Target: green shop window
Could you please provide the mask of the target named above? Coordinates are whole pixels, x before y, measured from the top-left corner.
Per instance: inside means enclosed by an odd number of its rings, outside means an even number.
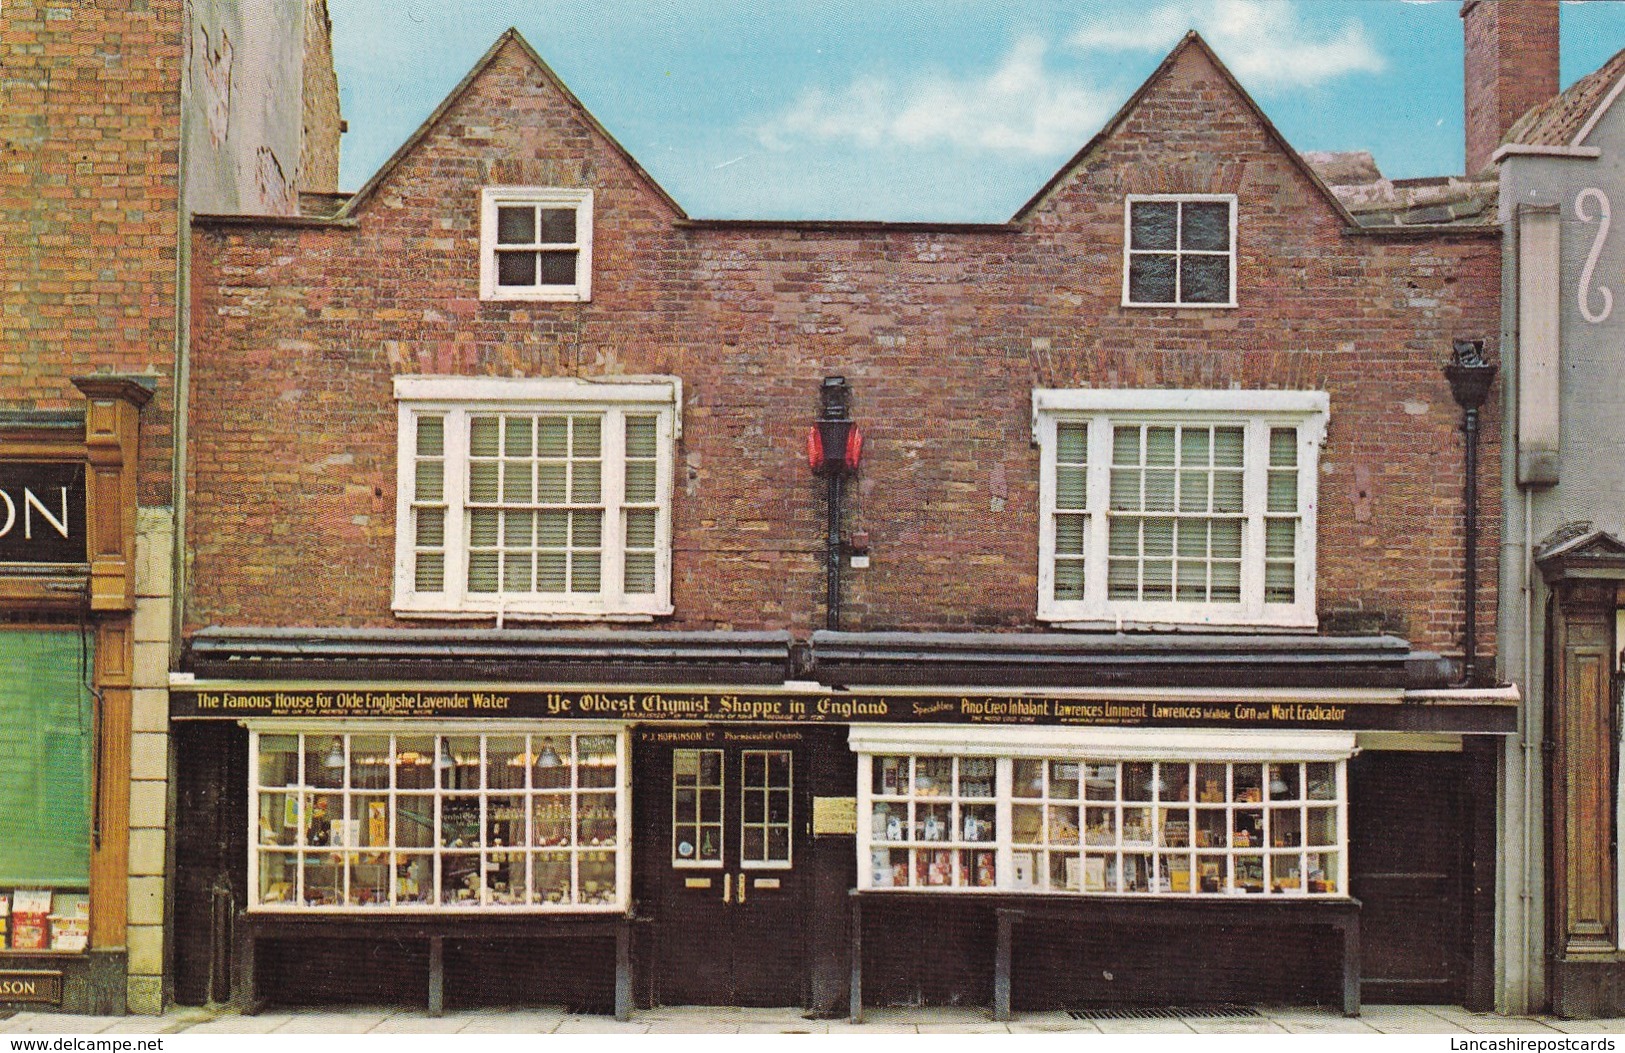
[[[93,666],[90,640],[73,631],[0,631],[0,892],[13,887],[86,888],[89,882],[91,777],[94,713],[87,681]]]

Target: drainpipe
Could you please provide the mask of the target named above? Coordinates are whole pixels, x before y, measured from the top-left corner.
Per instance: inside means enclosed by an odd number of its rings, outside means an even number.
[[[825,477],[827,486],[826,629],[838,631],[841,595],[840,580],[841,541],[840,534],[844,477],[856,470],[861,456],[862,436],[850,417],[850,389],[844,376],[829,376],[822,381],[820,415],[808,435],[808,460],[813,471]]]
[[[1465,548],[1464,557],[1465,622],[1463,633],[1463,659],[1461,683],[1467,687],[1480,683],[1476,654],[1476,550],[1478,541],[1477,512],[1477,457],[1479,412],[1486,399],[1498,368],[1483,358],[1484,343],[1483,339],[1455,339],[1451,360],[1443,367],[1454,399],[1463,411],[1463,430],[1465,438],[1464,517]]]

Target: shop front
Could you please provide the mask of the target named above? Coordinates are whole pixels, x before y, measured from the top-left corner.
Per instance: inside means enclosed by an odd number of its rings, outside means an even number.
[[[611,654],[568,654],[568,634],[537,634],[504,659],[462,658],[465,679],[444,678],[443,656],[514,639],[488,630],[449,640],[331,638],[354,652],[337,666],[309,658],[322,646],[203,634],[193,641],[195,675],[176,680],[170,697],[183,757],[178,815],[177,987],[183,1000],[326,1001],[562,1004],[625,1013],[647,1004],[801,1005],[816,1013],[860,1015],[865,1004],[954,1002],[989,1005],[997,1013],[1102,1002],[1227,1000],[1330,1003],[1355,1013],[1364,999],[1471,1001],[1490,970],[1484,888],[1493,886],[1493,781],[1496,738],[1511,728],[1517,700],[1509,691],[1405,688],[1429,657],[1355,644],[1320,664],[1340,667],[1341,686],[1187,686],[1168,682],[1082,688],[985,684],[940,652],[934,665],[960,687],[791,681],[788,638],[753,641],[754,656],[686,653],[690,677],[727,660],[736,679],[727,687],[682,684],[667,639],[622,639]],[[833,648],[876,644],[823,636],[827,665],[847,681],[867,675]],[[1213,646],[1200,676],[1245,657],[1233,642]],[[651,682],[586,681],[614,664]],[[859,662],[878,681],[878,651]],[[391,664],[401,679],[368,677]]]
[[[135,464],[138,409],[152,396],[149,389],[126,379],[98,378],[78,382],[89,401],[87,409],[0,415],[0,743],[0,933],[0,1007],[120,1014],[126,1008],[125,939],[130,751],[131,613],[134,606]]]

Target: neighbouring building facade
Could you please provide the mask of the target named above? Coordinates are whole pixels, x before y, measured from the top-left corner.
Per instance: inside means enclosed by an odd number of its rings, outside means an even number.
[[[1493,399],[1484,410],[1478,593],[1465,593],[1463,419],[1442,369],[1457,341],[1496,355],[1501,234],[1479,185],[1335,192],[1281,137],[1199,37],[1189,35],[1105,128],[1006,224],[696,221],[663,192],[511,30],[363,189],[319,214],[194,218],[182,658],[172,686],[176,999],[479,1002],[790,1004],[833,1015],[888,1001],[983,1002],[997,1011],[1126,999],[1495,1002],[1497,796],[1518,699],[1472,672],[1463,619],[1488,643],[1496,619],[1500,424]]]
[[[1625,426],[1621,422],[1619,318],[1614,299],[1624,255],[1611,228],[1611,203],[1625,194],[1618,161],[1625,153],[1625,113],[1615,103],[1625,84],[1625,52],[1558,95],[1554,4],[1551,37],[1514,25],[1520,78],[1546,88],[1518,109],[1522,119],[1483,148],[1499,167],[1501,220],[1506,248],[1502,297],[1506,428],[1502,462],[1505,530],[1500,628],[1503,674],[1520,685],[1526,704],[1519,750],[1508,754],[1510,809],[1526,816],[1527,833],[1508,842],[1508,852],[1527,854],[1526,883],[1507,894],[1527,896],[1528,914],[1509,913],[1529,966],[1509,993],[1513,1005],[1571,1016],[1615,1016],[1625,1011],[1625,968],[1620,849],[1620,656],[1625,637]],[[1501,15],[1469,10],[1468,18]]]
[[[82,1013],[160,1012],[167,998],[168,697],[173,615],[175,405],[184,374],[185,215],[193,202],[257,211],[293,209],[286,186],[279,197],[252,174],[282,170],[296,183],[302,149],[337,151],[337,99],[310,114],[311,133],[301,108],[304,34],[328,32],[323,0],[281,8],[264,18],[257,5],[156,0],[147,4],[53,5],[22,0],[4,5],[0,49],[0,291],[0,770],[0,1008],[53,1008]]]

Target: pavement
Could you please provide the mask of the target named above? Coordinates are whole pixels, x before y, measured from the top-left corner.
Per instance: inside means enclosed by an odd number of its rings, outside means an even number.
[[[0,1034],[262,1034],[266,1033],[377,1034],[649,1033],[656,1034],[744,1033],[764,1034],[953,1033],[1243,1034],[1258,1033],[1435,1034],[1625,1034],[1625,1019],[1565,1020],[1543,1016],[1510,1017],[1470,1012],[1455,1006],[1401,1006],[1367,1005],[1359,1018],[1346,1018],[1333,1009],[1256,1007],[1252,1016],[1079,1020],[1063,1011],[1019,1013],[1008,1023],[993,1022],[985,1009],[964,1007],[878,1008],[866,1011],[864,1023],[804,1019],[801,1008],[667,1007],[637,1011],[629,1022],[547,1008],[459,1011],[433,1019],[418,1008],[275,1009],[245,1017],[227,1008],[177,1008],[162,1017],[83,1016],[23,1011],[0,1021]]]

